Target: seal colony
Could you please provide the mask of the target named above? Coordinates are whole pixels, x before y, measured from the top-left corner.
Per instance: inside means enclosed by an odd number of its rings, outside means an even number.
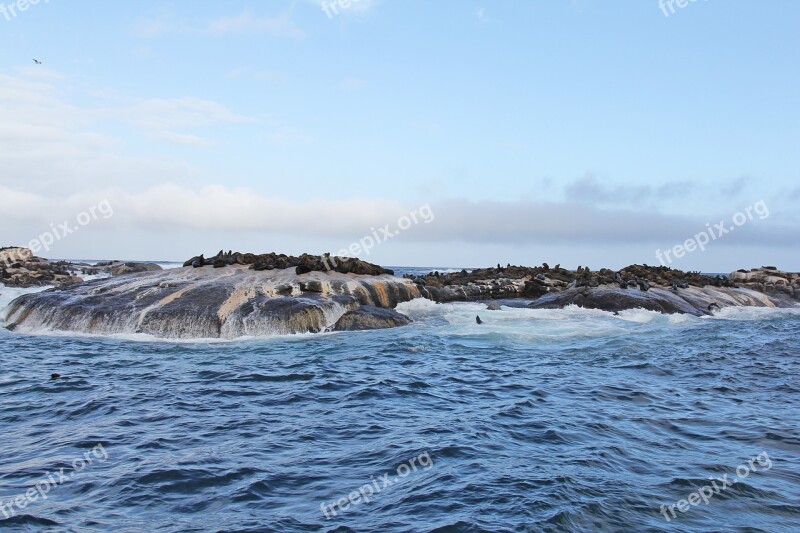
[[[329,331],[350,331],[404,326],[412,321],[394,310],[398,303],[422,297],[438,302],[488,301],[487,310],[498,310],[503,305],[536,308],[559,308],[572,305],[615,312],[637,308],[662,312],[706,315],[728,306],[793,307],[800,303],[800,275],[768,267],[737,271],[728,276],[710,276],[663,267],[632,265],[617,271],[580,267],[575,271],[545,264],[537,267],[512,266],[398,277],[392,271],[358,259],[304,254],[298,257],[280,254],[252,254],[221,251],[213,257],[196,256],[186,261],[183,268],[119,273],[113,277],[58,286],[42,292],[23,295],[11,302],[6,313],[6,328],[20,332],[61,331],[108,335],[142,333],[161,338],[231,338]]]

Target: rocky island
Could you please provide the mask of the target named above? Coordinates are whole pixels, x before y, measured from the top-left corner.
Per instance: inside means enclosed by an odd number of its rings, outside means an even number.
[[[711,276],[661,267],[634,265],[619,270],[579,268],[575,271],[545,264],[535,267],[509,266],[443,274],[434,272],[421,276],[396,277],[392,271],[355,258],[310,255],[258,254],[221,252],[212,257],[196,256],[186,261],[182,268],[164,270],[122,265],[86,266],[118,271],[114,276],[78,283],[73,279],[53,279],[54,289],[20,296],[9,305],[6,318],[7,329],[25,332],[49,330],[102,334],[146,333],[161,338],[230,338],[312,332],[374,329],[407,325],[411,320],[394,310],[398,303],[424,297],[440,303],[464,301],[493,301],[519,307],[556,308],[572,305],[615,312],[627,309],[640,308],[667,313],[687,313],[699,316],[730,306],[793,307],[800,303],[800,276],[770,266],[734,272],[728,276]]]
[[[53,262],[45,258],[34,256],[30,249],[21,247],[6,247],[0,249],[0,282],[7,286],[27,288],[41,286],[62,286],[84,282],[83,276],[96,276],[100,275],[117,276],[132,273],[163,270],[159,265],[148,263],[113,261],[99,262],[94,264],[59,261]]]
[[[575,271],[545,264],[538,267],[507,266],[446,274],[434,273],[410,279],[421,286],[422,295],[438,302],[495,299],[529,299],[528,308],[560,308],[570,305],[616,312],[627,309],[641,308],[664,313],[686,313],[698,316],[711,313],[714,309],[729,306],[791,307],[800,304],[800,275],[781,271],[771,266],[738,271],[726,276],[710,276],[695,272],[684,272],[663,266],[632,265],[617,271],[604,268],[593,272],[587,267],[580,267]]]

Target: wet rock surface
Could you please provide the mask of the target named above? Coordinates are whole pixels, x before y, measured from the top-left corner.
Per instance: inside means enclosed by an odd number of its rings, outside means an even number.
[[[709,314],[724,307],[734,306],[781,307],[783,303],[770,299],[767,295],[747,289],[704,287],[694,287],[678,292],[663,288],[654,288],[647,291],[624,289],[610,285],[595,287],[576,287],[546,295],[531,303],[528,307],[540,309],[562,308],[568,305],[575,305],[585,308],[616,312],[630,309],[641,308],[666,314],[685,313],[699,316]]]
[[[412,323],[409,318],[392,309],[386,309],[369,306],[363,306],[358,309],[345,313],[336,323],[333,329],[335,331],[349,331],[379,329],[392,328],[406,325]]]
[[[417,286],[407,280],[388,275],[364,276],[334,272],[315,272],[297,275],[294,268],[266,271],[251,270],[242,265],[232,265],[225,269],[183,268],[101,279],[21,296],[9,305],[6,321],[9,329],[20,331],[66,331],[106,335],[142,333],[161,338],[230,338],[316,332],[333,329],[344,315],[365,305],[371,308],[346,318],[341,326],[371,328],[407,324],[396,314],[381,313],[372,308],[394,308],[397,304],[420,296]]]

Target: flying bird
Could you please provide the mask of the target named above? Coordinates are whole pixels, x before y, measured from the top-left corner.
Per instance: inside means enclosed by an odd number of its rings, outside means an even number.
[[[41,61],[37,59],[33,59],[34,63],[38,65],[42,64],[42,62]]]

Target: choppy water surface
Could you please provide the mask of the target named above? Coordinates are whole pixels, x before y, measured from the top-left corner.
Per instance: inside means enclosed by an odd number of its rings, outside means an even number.
[[[26,503],[0,512],[0,530],[40,531],[796,531],[800,518],[800,392],[798,355],[800,315],[790,311],[738,309],[709,320],[629,310],[618,316],[588,309],[487,311],[484,304],[434,304],[419,300],[400,306],[416,323],[397,330],[313,335],[219,343],[169,343],[132,339],[21,335],[0,331],[0,501]],[[759,456],[747,476],[695,506],[667,522],[660,511],[712,483],[708,478],[736,479],[736,468]],[[49,476],[39,487],[47,498],[26,491]]]

